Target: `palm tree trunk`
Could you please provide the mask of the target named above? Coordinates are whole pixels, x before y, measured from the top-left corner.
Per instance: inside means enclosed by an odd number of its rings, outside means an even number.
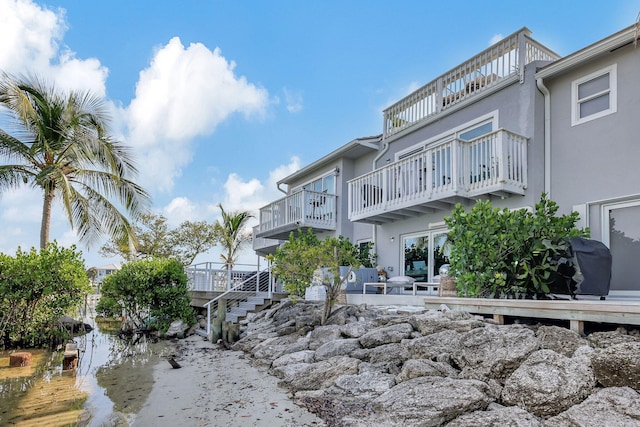
[[[51,212],[52,205],[54,193],[50,191],[45,189],[43,206],[41,227],[40,240],[40,248],[43,249],[45,248],[49,241],[50,228]]]

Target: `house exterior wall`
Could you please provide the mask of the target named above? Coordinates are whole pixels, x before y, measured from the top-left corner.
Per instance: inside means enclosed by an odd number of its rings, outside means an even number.
[[[640,70],[640,49],[629,45],[557,77],[544,80],[551,95],[551,189],[552,199],[558,202],[565,213],[570,211],[573,206],[600,200],[606,200],[640,193],[640,169],[637,164],[640,157],[640,145],[637,138],[640,133],[640,121],[637,116],[640,109],[640,85],[638,85],[638,70]],[[617,64],[617,109],[615,113],[574,126],[571,125],[571,82],[613,64]],[[600,235],[599,226],[593,229],[596,235]]]
[[[397,153],[437,136],[448,132],[480,117],[497,112],[498,120],[497,128],[503,128],[528,137],[528,186],[523,196],[513,195],[504,199],[491,197],[492,206],[503,208],[533,207],[539,200],[544,188],[544,113],[543,96],[537,89],[534,77],[537,64],[531,64],[526,68],[525,81],[521,85],[517,78],[510,84],[491,94],[452,113],[429,122],[413,132],[391,139],[388,150],[377,163],[378,167],[385,166],[387,158],[392,163]],[[404,260],[403,236],[426,231],[434,232],[447,230],[443,219],[450,214],[452,210],[440,210],[408,219],[377,225],[376,246],[379,264],[386,269],[389,276],[403,275],[402,268]],[[471,200],[460,200],[468,210],[476,202]]]
[[[550,94],[551,198],[560,205],[561,213],[568,213],[573,209],[581,214],[581,225],[590,227],[591,238],[602,242],[609,247],[612,257],[612,272],[609,295],[640,296],[640,282],[637,278],[637,262],[640,256],[640,170],[638,163],[640,155],[638,110],[640,112],[640,86],[637,81],[640,68],[640,49],[629,43],[623,46],[582,61],[567,71],[546,77],[544,82]],[[615,112],[577,124],[572,125],[572,84],[615,64],[616,82],[614,88],[616,95]]]

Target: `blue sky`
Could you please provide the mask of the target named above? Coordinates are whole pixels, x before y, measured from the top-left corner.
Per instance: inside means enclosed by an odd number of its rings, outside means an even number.
[[[215,221],[219,215],[216,205],[221,202],[226,210],[244,209],[257,213],[258,208],[282,195],[275,188],[276,181],[355,138],[382,132],[382,109],[503,37],[527,26],[534,39],[565,56],[634,23],[640,11],[640,0],[586,1],[489,2],[467,1],[450,2],[361,0],[287,1],[192,0],[174,1],[56,1],[0,0],[0,69],[14,74],[36,72],[64,88],[86,88],[106,97],[112,108],[112,132],[135,149],[141,174],[139,180],[153,195],[154,211],[165,215],[173,226],[187,220]],[[0,252],[13,253],[17,247],[38,246],[42,196],[26,189],[3,194],[0,200]],[[60,210],[54,212],[51,237],[66,245],[77,241]],[[97,245],[89,249],[81,245],[88,266],[114,262],[100,258]],[[215,251],[200,257],[198,261],[219,261]]]

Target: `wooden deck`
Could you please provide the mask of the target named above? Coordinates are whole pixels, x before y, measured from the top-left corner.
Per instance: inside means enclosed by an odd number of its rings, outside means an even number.
[[[559,300],[477,299],[473,298],[441,297],[418,292],[417,296],[405,293],[383,295],[379,294],[347,294],[347,303],[352,304],[364,304],[382,306],[423,306],[428,309],[439,309],[443,304],[452,310],[459,310],[486,316],[492,316],[498,323],[503,324],[506,317],[560,320],[568,321],[570,329],[583,334],[585,323],[606,323],[616,325],[633,325],[640,326],[640,299],[608,299],[603,301],[595,299]]]
[[[505,316],[564,320],[569,321],[570,329],[583,334],[585,322],[591,322],[627,325],[640,325],[640,301],[603,300],[526,300],[504,299],[482,299],[443,297],[427,297],[423,298],[426,309],[438,309],[443,303],[453,310],[463,310],[474,314],[491,315],[498,323],[503,324]]]

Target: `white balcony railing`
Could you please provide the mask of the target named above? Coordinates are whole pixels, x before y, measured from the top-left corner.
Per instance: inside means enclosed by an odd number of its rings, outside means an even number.
[[[502,129],[469,141],[455,139],[430,148],[349,181],[349,219],[353,221],[364,220],[371,217],[437,201],[456,196],[470,198],[483,194],[500,193],[523,194],[527,184],[527,138]]]
[[[530,38],[530,31],[524,28],[490,47],[467,61],[445,73],[384,110],[383,138],[387,138],[425,119],[435,115],[513,76],[519,76],[522,82],[524,78],[524,65],[536,60],[552,61],[561,58],[557,54]]]
[[[324,230],[336,230],[336,195],[303,190],[278,200],[260,209],[260,222],[255,234],[257,237],[280,238],[288,238],[277,233],[285,232],[304,227],[316,228]]]

